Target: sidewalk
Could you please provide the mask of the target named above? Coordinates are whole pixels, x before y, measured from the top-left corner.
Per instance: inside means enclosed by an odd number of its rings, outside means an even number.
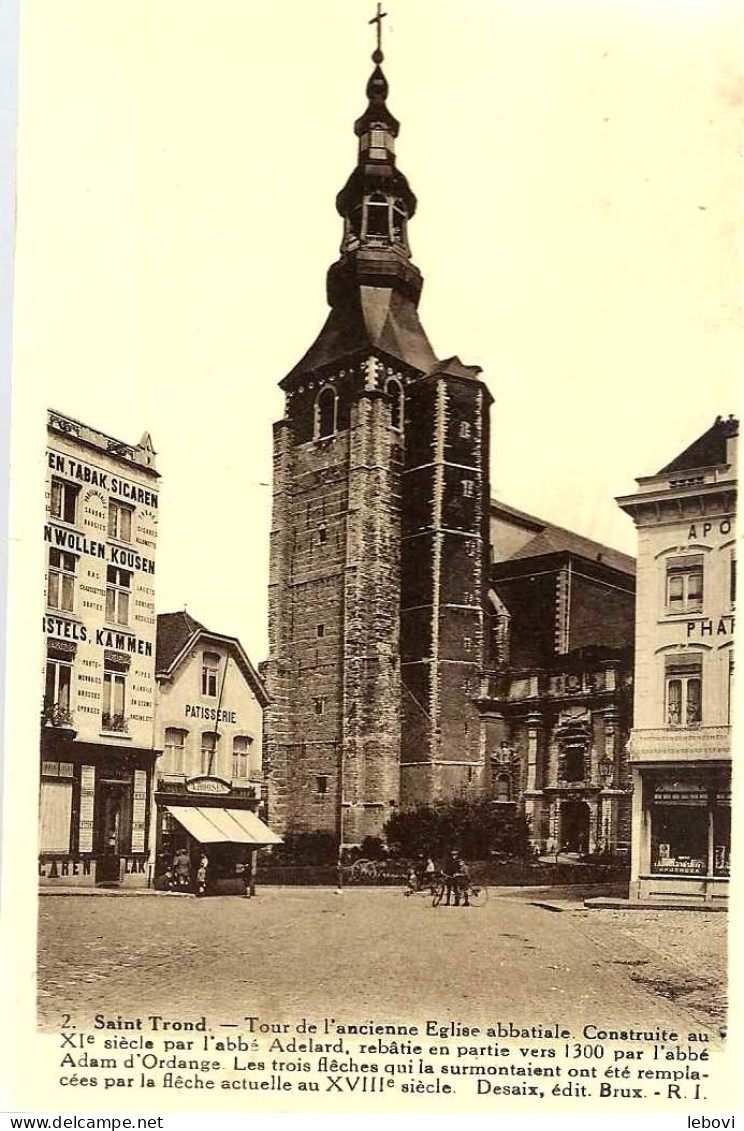
[[[176,898],[197,898],[192,892],[176,892],[162,891],[151,888],[91,887],[69,885],[49,887],[40,886],[38,890],[39,896],[74,896],[97,897],[133,897],[142,896]]]

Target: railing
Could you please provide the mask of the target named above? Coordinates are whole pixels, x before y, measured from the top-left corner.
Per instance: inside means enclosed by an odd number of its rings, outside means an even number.
[[[73,714],[68,707],[64,707],[57,703],[44,703],[42,707],[42,724],[50,726],[64,728],[72,728],[73,724]]]
[[[697,726],[689,729],[681,727],[638,729],[632,730],[628,749],[630,762],[654,761],[659,762],[693,759],[698,760],[716,760],[731,758],[730,728],[726,726]]]

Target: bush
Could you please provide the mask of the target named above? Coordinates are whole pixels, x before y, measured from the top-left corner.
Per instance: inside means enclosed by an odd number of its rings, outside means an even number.
[[[378,860],[383,859],[387,855],[384,843],[381,838],[373,836],[366,836],[362,841],[359,852],[360,858],[371,860]]]
[[[271,854],[270,861],[271,865],[310,865],[315,866],[336,863],[338,851],[338,842],[334,833],[322,831],[288,832],[284,834],[283,844],[276,846]]]
[[[402,854],[411,858],[425,852],[440,857],[457,847],[468,859],[485,859],[495,853],[511,856],[525,856],[528,852],[528,825],[523,814],[496,804],[486,798],[473,799],[455,798],[396,812],[386,823],[385,832],[389,842],[398,845]]]

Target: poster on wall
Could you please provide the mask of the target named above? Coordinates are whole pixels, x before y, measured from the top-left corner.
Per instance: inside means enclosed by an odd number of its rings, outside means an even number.
[[[609,1114],[694,1121],[741,1110],[741,989],[726,964],[741,940],[734,836],[736,517],[741,345],[740,7],[732,0],[596,3],[585,0],[390,0],[390,4],[246,0],[24,0],[18,91],[2,853],[2,1032],[0,1086],[7,1111],[232,1115],[277,1113],[488,1114],[502,1120]]]

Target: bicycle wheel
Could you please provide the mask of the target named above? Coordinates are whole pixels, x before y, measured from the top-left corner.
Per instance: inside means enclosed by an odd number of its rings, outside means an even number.
[[[433,885],[432,906],[435,907],[439,906],[445,894],[445,884],[442,882],[437,882]]]
[[[488,901],[488,890],[486,887],[476,884],[471,884],[469,891],[469,903],[473,906],[482,906]]]

